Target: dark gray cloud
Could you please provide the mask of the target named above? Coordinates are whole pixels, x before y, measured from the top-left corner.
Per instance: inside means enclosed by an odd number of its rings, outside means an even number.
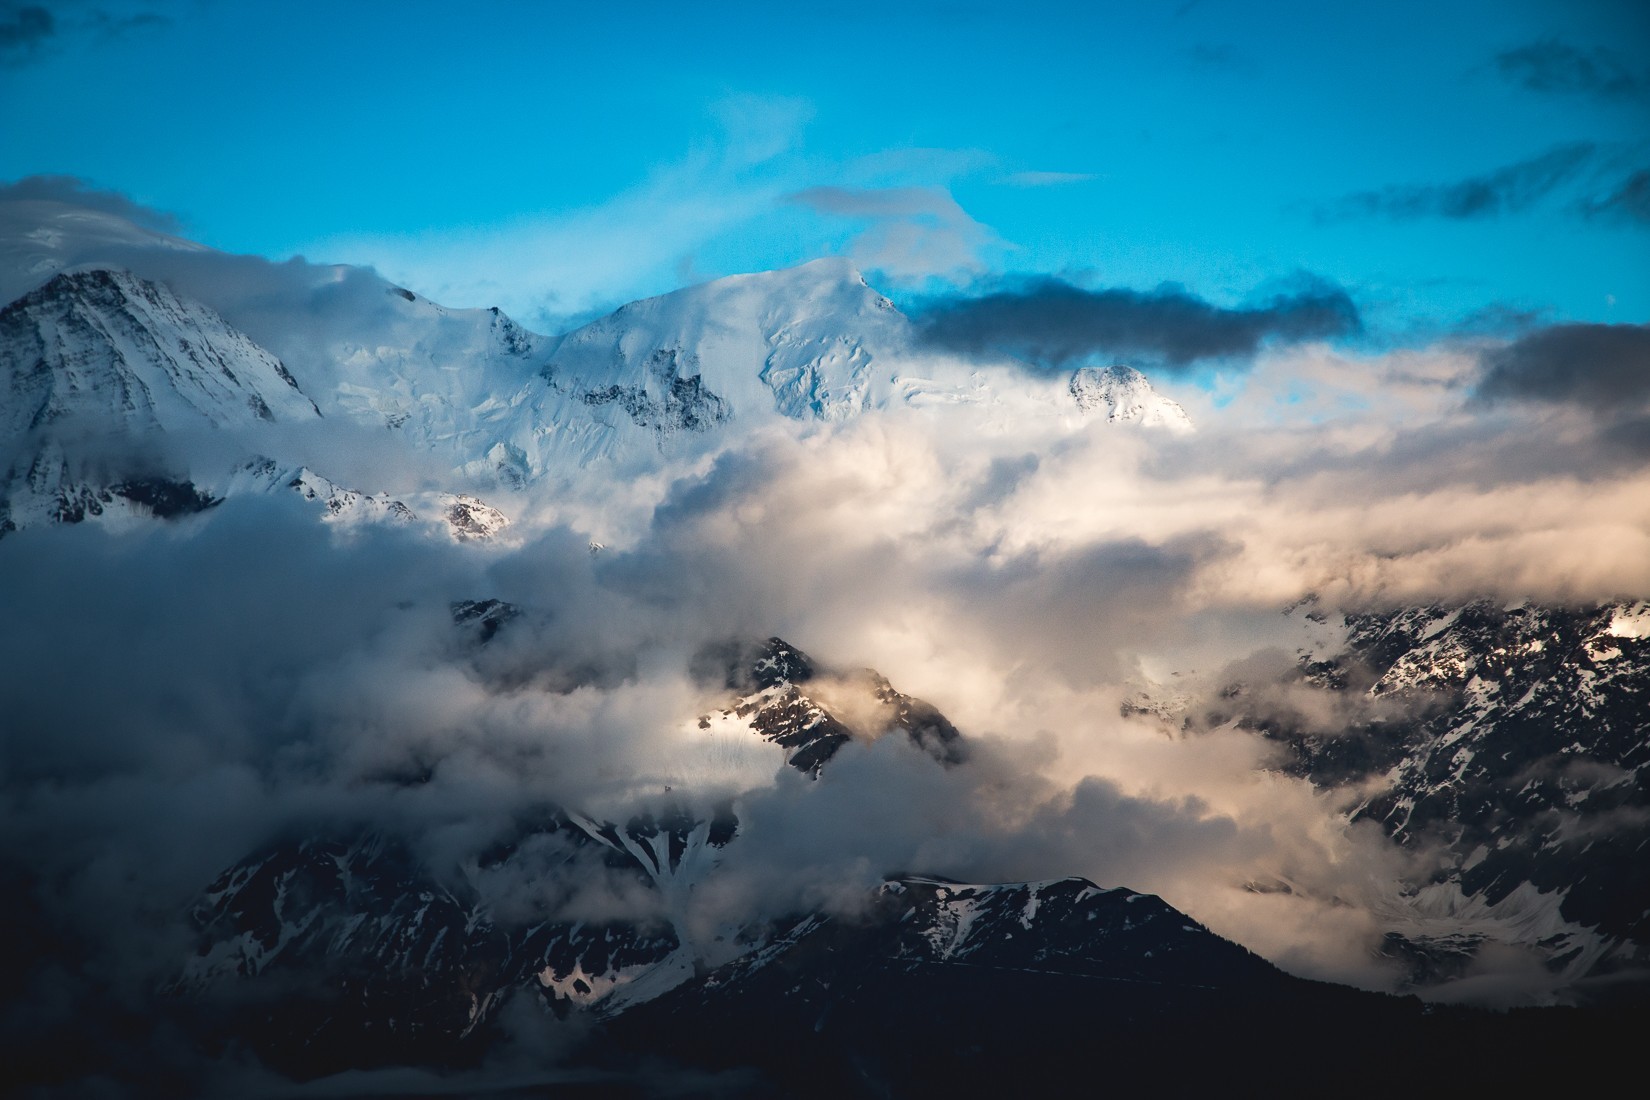
[[[1599,197],[1581,199],[1576,208],[1586,217],[1622,221],[1638,224],[1650,224],[1650,168],[1633,171],[1618,186]]]
[[[1441,217],[1459,220],[1489,218],[1527,210],[1565,185],[1577,180],[1593,163],[1600,149],[1594,142],[1580,141],[1557,146],[1536,156],[1487,173],[1451,183],[1399,185],[1351,194],[1318,213],[1321,221],[1377,216],[1403,220],[1426,217]]]
[[[1496,68],[1502,77],[1529,90],[1544,93],[1592,95],[1603,98],[1622,98],[1642,94],[1650,85],[1646,73],[1617,51],[1604,47],[1581,49],[1552,37],[1497,54],[1495,61]]]
[[[50,11],[39,5],[22,5],[7,3],[0,5],[0,65],[14,65],[31,59],[56,32],[56,21]]]
[[[1546,327],[1484,354],[1477,394],[1485,400],[1513,399],[1574,404],[1602,411],[1629,410],[1650,401],[1650,325],[1574,323]]]
[[[103,39],[120,39],[135,34],[165,29],[173,25],[173,19],[154,11],[142,11],[129,15],[119,15],[101,10],[94,10],[85,19],[85,27]]]
[[[170,26],[173,19],[155,11],[118,12],[99,7],[81,7],[58,0],[54,5],[18,3],[13,0],[0,0],[0,67],[15,66],[29,63],[64,38],[78,35],[106,41]]]
[[[1117,288],[1089,290],[1052,277],[980,295],[933,299],[913,313],[923,339],[934,348],[968,354],[1007,353],[1049,368],[1059,368],[1095,355],[1120,356],[1180,369],[1202,360],[1248,357],[1269,341],[1291,342],[1347,336],[1361,330],[1359,310],[1344,288],[1315,279],[1294,293],[1278,293],[1258,306],[1222,308],[1173,285],[1146,292]]]
[[[0,183],[0,205],[16,202],[37,201],[56,202],[119,216],[143,227],[173,234],[181,228],[176,214],[146,206],[117,191],[100,188],[86,180],[71,175],[34,175],[8,183]]]

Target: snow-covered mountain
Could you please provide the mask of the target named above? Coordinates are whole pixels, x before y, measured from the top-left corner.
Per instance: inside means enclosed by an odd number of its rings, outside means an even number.
[[[319,411],[277,359],[250,341],[207,307],[182,299],[166,287],[119,271],[92,270],[55,276],[50,282],[0,310],[0,354],[11,368],[0,381],[5,386],[0,429],[8,440],[45,427],[67,435],[109,435],[198,428],[202,422],[219,428],[249,421],[292,422],[318,418]]]
[[[912,323],[843,259],[824,259],[783,271],[734,276],[637,302],[561,336],[537,336],[494,309],[448,309],[363,270],[229,257],[99,212],[43,201],[11,204],[0,226],[0,286],[27,290],[2,359],[14,375],[26,359],[30,371],[62,374],[73,361],[85,418],[99,399],[111,402],[98,428],[177,431],[196,422],[239,423],[233,404],[262,404],[279,423],[306,415],[389,435],[421,469],[450,470],[449,491],[512,491],[597,468],[600,476],[626,476],[710,450],[765,424],[838,422],[895,406],[1012,403],[1015,417],[1044,418],[1055,435],[1073,405],[1085,414],[1179,430],[1188,423],[1180,408],[1129,367],[1083,368],[1062,389],[1004,360],[985,378],[979,366],[932,353],[915,340]],[[154,415],[124,408],[118,392],[143,372]],[[270,458],[348,482],[289,444]],[[101,309],[110,316],[52,342],[55,322]],[[415,487],[407,484],[353,484],[354,492],[402,497]],[[24,403],[11,403],[0,444],[21,431]],[[93,352],[79,343],[101,340],[120,351]],[[186,363],[192,351],[207,365],[191,373]],[[117,366],[129,377],[93,377]],[[237,393],[225,367],[249,389]],[[271,368],[286,385],[268,383]]]
[[[844,260],[823,259],[784,271],[726,278],[628,305],[561,338],[552,352],[545,373],[587,394],[676,379],[696,378],[726,404],[729,416],[750,416],[770,411],[792,419],[840,420],[889,401],[893,358],[905,353],[909,337],[904,317]],[[667,395],[655,387],[646,394],[656,402]]]
[[[498,1044],[507,1006],[529,1004],[542,1016],[578,1017],[590,1065],[662,1056],[711,1072],[735,1067],[764,1076],[717,1089],[730,1094],[915,1095],[920,1081],[1029,1079],[1009,1050],[1036,1049],[1049,1074],[1067,1073],[1084,1046],[1075,1039],[1102,1024],[1118,1073],[1131,1080],[1153,1071],[1162,1036],[1209,1029],[1204,1046],[1235,1053],[1261,1020],[1299,1035],[1359,1034],[1374,1022],[1428,1042],[1449,1029],[1408,1002],[1302,981],[1212,933],[1157,897],[1071,878],[1039,882],[967,884],[910,873],[888,878],[855,904],[766,915],[708,930],[683,917],[694,890],[716,890],[719,863],[743,843],[735,800],[705,814],[679,802],[614,823],[551,804],[522,817],[475,861],[442,871],[397,837],[373,830],[281,842],[227,869],[201,896],[193,915],[199,941],[168,990],[177,1001],[226,1005],[209,1028],[250,1047],[269,1065],[300,1078],[384,1065],[467,1065]],[[962,736],[933,707],[896,692],[880,676],[831,674],[781,639],[711,647],[694,662],[696,674],[732,696],[713,718],[776,750],[771,763],[818,777],[841,747],[870,729],[902,733],[946,767],[964,760]],[[454,607],[454,621],[484,647],[522,613],[495,600]],[[827,686],[885,708],[853,727],[812,693]],[[838,707],[862,715],[870,712],[839,695]]]
[[[436,491],[404,493],[416,506],[388,494],[347,488],[297,462],[281,462],[260,452],[290,448],[294,438],[263,430],[277,426],[318,427],[323,415],[282,362],[201,303],[181,297],[166,286],[122,271],[94,268],[60,273],[0,311],[0,442],[0,534],[38,523],[170,518],[200,512],[236,493],[290,489],[325,506],[322,517],[333,522],[414,522],[422,515],[460,539],[489,538],[509,522],[497,509],[467,494]]]
[[[187,461],[162,441],[263,424],[297,424],[317,421],[321,415],[280,362],[201,304],[182,299],[165,287],[122,272],[97,269],[58,275],[0,311],[0,427],[0,527],[11,529],[41,521],[75,521],[109,512],[144,512],[164,516],[203,509],[213,497],[192,483]]]
[[[1176,432],[1187,432],[1193,429],[1192,421],[1179,404],[1157,392],[1141,372],[1122,364],[1103,368],[1083,367],[1074,372],[1069,384],[1069,390],[1079,409],[1103,418],[1109,422],[1133,422],[1152,427],[1160,427]]]

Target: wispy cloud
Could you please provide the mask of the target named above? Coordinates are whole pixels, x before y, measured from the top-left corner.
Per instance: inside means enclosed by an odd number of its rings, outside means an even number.
[[[1578,48],[1552,37],[1496,54],[1495,66],[1502,77],[1531,91],[1552,94],[1575,94],[1607,98],[1624,98],[1639,95],[1650,89],[1650,72],[1635,66],[1627,56],[1606,47]]]
[[[173,25],[170,17],[146,8],[135,10],[112,10],[103,6],[88,6],[59,2],[50,6],[0,0],[0,67],[13,67],[29,63],[55,47],[63,39],[83,35],[105,40],[124,38],[131,34],[160,29]]]
[[[1616,187],[1597,197],[1581,199],[1577,205],[1578,211],[1588,218],[1622,221],[1650,226],[1650,167],[1632,172]]]
[[[678,270],[692,267],[693,254],[716,236],[772,210],[780,196],[796,187],[794,158],[813,108],[805,101],[781,97],[734,96],[712,106],[714,130],[683,155],[652,170],[644,180],[601,203],[580,208],[546,211],[490,226],[463,226],[395,236],[339,237],[314,242],[304,250],[314,258],[371,263],[391,279],[451,305],[498,305],[527,323],[553,329],[567,318],[674,287]]]
[[[1563,201],[1568,212],[1591,220],[1650,225],[1650,168],[1644,168],[1645,146],[1641,143],[1604,143],[1581,141],[1559,145],[1530,158],[1464,179],[1445,183],[1393,185],[1379,189],[1352,193],[1316,210],[1317,221],[1330,222],[1379,217],[1399,221],[1438,218],[1460,221],[1487,220],[1523,213],[1547,203]]]
[[[968,214],[948,191],[935,187],[857,188],[819,185],[786,195],[785,200],[820,213],[863,221],[867,226],[850,246],[851,255],[860,266],[875,269],[897,280],[964,276],[985,270],[981,252],[998,241],[997,234]]]
[[[1319,211],[1320,221],[1377,216],[1398,219],[1437,217],[1459,220],[1490,218],[1530,208],[1566,184],[1576,180],[1593,162],[1599,148],[1595,143],[1583,141],[1560,145],[1529,159],[1462,180],[1439,184],[1395,185],[1345,196],[1338,203]]]
[[[0,183],[0,205],[15,202],[38,201],[55,202],[115,215],[143,227],[167,233],[178,232],[181,223],[175,214],[146,206],[119,192],[100,188],[78,177],[61,175],[36,175],[10,183]]]
[[[1007,176],[1003,182],[1015,187],[1032,188],[1059,186],[1088,182],[1098,179],[1097,174],[1050,171],[1022,171]]]

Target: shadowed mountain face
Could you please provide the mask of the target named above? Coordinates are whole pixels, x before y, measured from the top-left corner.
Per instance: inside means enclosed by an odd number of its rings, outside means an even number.
[[[737,840],[739,821],[732,801],[701,815],[667,797],[661,810],[643,810],[621,822],[596,821],[572,808],[548,806],[464,865],[440,867],[396,835],[364,828],[298,837],[266,849],[229,868],[205,891],[191,915],[198,944],[170,991],[190,1003],[225,996],[249,1006],[224,1021],[229,1032],[249,1042],[268,1063],[299,1077],[397,1063],[463,1064],[487,1050],[500,1008],[513,997],[528,997],[559,1017],[575,1010],[612,1018],[699,976],[719,960],[763,947],[774,932],[762,918],[722,929],[711,943],[697,942],[682,924],[681,892],[711,882],[722,850]],[[821,675],[811,658],[776,637],[761,643],[727,643],[702,650],[693,671],[733,696],[717,719],[777,748],[773,761],[816,778],[837,750],[858,735],[805,692]],[[961,734],[932,707],[898,692],[866,669],[850,681],[886,712],[888,731],[899,730],[945,765],[963,760]],[[496,599],[455,604],[452,618],[474,646],[488,645],[523,612]],[[384,777],[415,786],[428,776]]]
[[[904,877],[884,883],[856,913],[807,915],[754,951],[610,1022],[611,1039],[624,1051],[671,1055],[692,1068],[760,1070],[765,1077],[748,1095],[856,1096],[1009,1095],[1068,1089],[1102,1076],[1109,1087],[1182,1090],[1256,1087],[1288,1093],[1311,1091],[1355,1064],[1359,1077],[1339,1087],[1350,1095],[1388,1095],[1420,1081],[1505,1085],[1566,1081],[1580,1059],[1590,1066],[1619,1062],[1631,1025],[1621,1018],[1576,1012],[1499,1017],[1473,1011],[1425,1008],[1421,1003],[1292,978],[1150,896],[1071,879],[1037,883],[973,885]],[[1501,1052],[1491,1065],[1461,1053],[1485,1041]]]
[[[1418,982],[1462,973],[1485,946],[1512,941],[1536,950],[1553,974],[1575,982],[1639,970],[1650,954],[1650,615],[1642,601],[1564,608],[1480,601],[1348,616],[1345,649],[1329,657],[1303,657],[1300,682],[1335,696],[1360,700],[1376,714],[1333,734],[1306,732],[1286,714],[1245,718],[1291,749],[1293,770],[1328,788],[1356,785],[1369,792],[1353,810],[1352,819],[1373,821],[1407,849],[1442,854],[1431,877],[1413,884],[1412,923],[1393,930],[1387,950],[1411,963]],[[1232,693],[1232,713],[1244,714],[1245,688]]]
[[[1407,1056],[1370,1072],[1389,1088],[1424,1066],[1442,1081],[1463,1078],[1456,1045],[1542,1031],[1606,1058],[1624,1017],[1592,1014],[1497,1018],[1466,1010],[1424,1011],[1419,1003],[1294,979],[1154,897],[1073,878],[1032,883],[967,884],[914,875],[895,876],[858,901],[705,930],[683,920],[682,898],[717,885],[717,863],[740,844],[737,800],[706,817],[681,804],[611,823],[550,805],[466,865],[441,869],[408,843],[377,831],[280,843],[223,872],[194,909],[199,945],[169,990],[178,1005],[231,1004],[212,1027],[251,1046],[266,1063],[299,1079],[379,1065],[479,1066],[524,1018],[577,1038],[565,1056],[621,1089],[651,1088],[615,1068],[640,1053],[679,1074],[710,1073],[727,1095],[925,1095],[934,1087],[1014,1089],[1031,1080],[1051,1085],[1103,1055],[1117,1081],[1205,1086],[1228,1078],[1230,1064],[1280,1032],[1290,1034],[1292,1054],[1267,1079],[1299,1085],[1400,1042]],[[883,707],[887,725],[948,766],[968,766],[964,740],[944,717],[867,670],[835,678],[783,639],[705,647],[692,663],[698,681],[731,701],[703,721],[738,722],[748,738],[775,746],[774,763],[818,778],[841,747],[860,735],[814,695],[856,686]],[[524,613],[491,599],[454,606],[454,621],[477,646],[491,644]],[[1564,1060],[1546,1046],[1520,1052],[1475,1081],[1557,1072]],[[1413,655],[1388,628],[1362,634]],[[1406,942],[1401,947],[1429,960],[1439,946]],[[1334,683],[1345,663],[1312,672]],[[611,899],[605,917],[590,902]],[[1202,1053],[1185,1061],[1188,1040]]]
[[[226,1033],[248,1043],[273,1067],[300,1077],[388,1064],[459,1064],[479,1056],[486,1027],[512,993],[537,994],[552,1009],[593,1002],[669,959],[681,947],[662,910],[651,919],[596,922],[509,911],[487,897],[487,884],[530,872],[559,883],[564,903],[582,890],[652,890],[651,868],[619,842],[615,829],[587,830],[554,811],[466,869],[436,876],[406,844],[379,834],[360,834],[350,840],[307,839],[275,846],[226,871],[206,892],[192,915],[200,941],[171,992],[184,1000],[224,999],[240,1008],[224,1022]],[[637,838],[658,830],[652,822],[635,821],[627,828]]]

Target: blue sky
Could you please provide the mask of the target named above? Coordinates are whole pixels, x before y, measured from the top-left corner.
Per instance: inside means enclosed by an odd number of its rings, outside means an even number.
[[[226,250],[367,264],[449,305],[497,304],[537,325],[708,277],[849,253],[885,288],[907,294],[1016,274],[1058,273],[1089,285],[1146,288],[1173,281],[1218,302],[1238,302],[1307,273],[1346,285],[1373,323],[1392,333],[1534,312],[1546,319],[1643,322],[1650,317],[1650,180],[1650,117],[1650,5],[1639,3],[1118,3],[690,4],[430,3],[0,2],[0,178],[71,174],[177,214],[185,235]]]

